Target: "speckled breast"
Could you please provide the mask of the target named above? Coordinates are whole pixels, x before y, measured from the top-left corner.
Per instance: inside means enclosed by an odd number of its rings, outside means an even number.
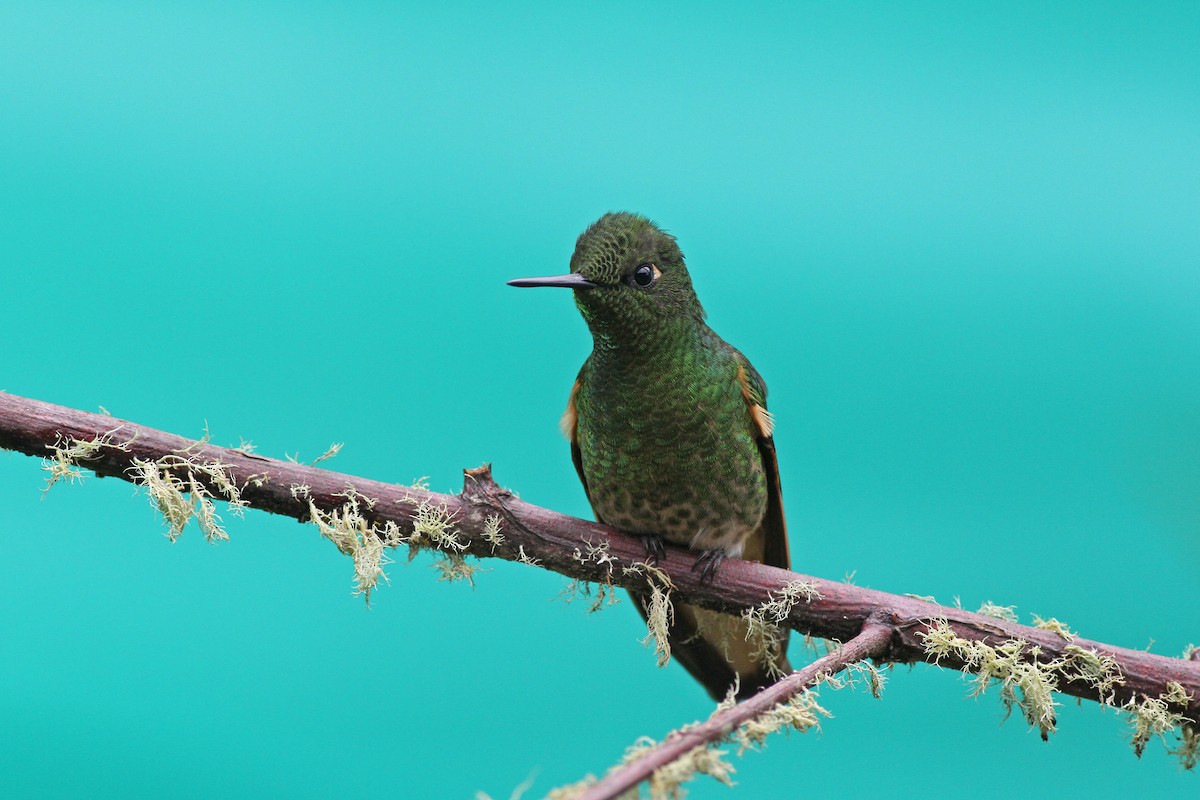
[[[605,371],[603,364],[589,363],[582,374],[577,401],[579,451],[593,509],[606,523],[632,533],[658,535],[670,542],[698,549],[720,549],[739,556],[744,539],[760,525],[767,505],[767,488],[762,464],[748,411],[736,381],[736,365],[697,363],[693,361],[652,377],[643,370],[631,378],[626,370]]]

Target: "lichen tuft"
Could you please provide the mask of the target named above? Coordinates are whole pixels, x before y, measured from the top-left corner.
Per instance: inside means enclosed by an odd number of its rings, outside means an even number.
[[[821,718],[829,718],[833,716],[817,702],[817,692],[810,690],[806,690],[798,694],[794,695],[785,702],[775,706],[763,714],[748,721],[733,732],[732,737],[738,748],[739,758],[749,749],[760,750],[768,736],[783,730],[795,730],[802,733],[814,728],[819,728]]]
[[[348,499],[343,505],[328,512],[320,509],[309,499],[310,518],[323,536],[333,542],[340,552],[352,558],[354,567],[355,594],[364,596],[365,601],[369,606],[371,593],[381,580],[387,582],[387,577],[384,568],[390,561],[386,555],[384,538],[377,534],[376,528],[364,515],[358,493],[351,489],[343,495]]]
[[[1018,622],[1018,618],[1015,605],[1010,606],[998,605],[989,600],[984,602],[977,611],[978,614],[995,618],[1014,623]]]
[[[784,639],[783,625],[788,619],[794,607],[800,602],[809,603],[822,597],[815,583],[795,579],[777,590],[770,592],[766,601],[743,612],[742,617],[746,624],[745,640],[753,644],[752,657],[765,665],[773,678],[783,677],[778,666]]]
[[[46,484],[42,491],[43,497],[59,480],[65,480],[69,483],[82,482],[84,474],[77,464],[93,459],[103,448],[111,448],[127,452],[132,439],[123,443],[113,442],[113,436],[121,428],[119,427],[86,441],[57,433],[55,444],[46,446],[51,450],[51,455],[43,460],[43,469],[49,473]]]
[[[1067,624],[1053,617],[1045,619],[1035,614],[1033,618],[1034,627],[1053,632],[1068,642],[1073,642],[1077,634],[1070,630]]]
[[[230,467],[217,460],[204,462],[195,455],[179,455],[175,453],[190,453],[189,447],[153,460],[133,458],[130,469],[135,483],[145,487],[152,504],[163,517],[168,527],[167,536],[173,543],[181,535],[188,522],[194,518],[209,543],[228,540],[228,535],[216,510],[214,499],[224,499],[235,516],[241,516],[247,504],[241,495],[242,489],[234,481]],[[251,476],[246,483],[261,482],[261,476]]]
[[[644,575],[650,595],[644,602],[648,634],[641,640],[644,645],[653,645],[658,666],[663,667],[669,662],[671,653],[669,630],[674,621],[674,609],[671,598],[671,591],[674,586],[669,576],[661,569],[647,561],[640,561],[622,569],[623,574]]]
[[[963,672],[974,673],[972,696],[983,694],[994,680],[1000,684],[1001,697],[1007,713],[1015,706],[1019,708],[1030,725],[1038,728],[1044,740],[1056,727],[1054,692],[1057,688],[1057,671],[1038,661],[1040,650],[1019,639],[1007,641],[994,647],[980,641],[970,640],[958,636],[945,619],[937,619],[922,635],[926,654],[934,658],[935,663],[949,656],[963,662]]]
[[[1180,694],[1186,703],[1186,694],[1178,683],[1170,682],[1168,693],[1162,697],[1151,697],[1144,694],[1140,700],[1132,697],[1121,709],[1126,712],[1128,721],[1132,729],[1131,743],[1136,756],[1140,758],[1144,752],[1150,738],[1157,736],[1165,741],[1166,734],[1185,723],[1186,719],[1183,714],[1171,708],[1168,703],[1180,701]]]

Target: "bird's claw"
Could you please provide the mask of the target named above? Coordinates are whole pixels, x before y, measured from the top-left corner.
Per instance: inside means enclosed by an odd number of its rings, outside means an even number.
[[[727,555],[723,549],[704,550],[693,565],[693,571],[700,570],[702,582],[711,582]]]
[[[649,534],[641,536],[645,547],[645,551],[647,559],[651,564],[657,565],[666,555],[665,545],[662,537],[657,535]]]

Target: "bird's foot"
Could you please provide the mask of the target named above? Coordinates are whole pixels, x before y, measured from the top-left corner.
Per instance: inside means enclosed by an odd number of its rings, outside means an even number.
[[[693,566],[693,571],[699,570],[701,574],[701,578],[702,582],[711,582],[727,555],[725,549],[712,549],[708,550],[704,550],[698,558]]]
[[[659,535],[647,534],[641,536],[644,544],[647,561],[656,566],[665,557],[666,552],[663,538]]]

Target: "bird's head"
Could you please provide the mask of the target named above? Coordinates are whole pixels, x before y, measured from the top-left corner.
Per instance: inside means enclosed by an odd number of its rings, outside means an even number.
[[[580,235],[570,262],[571,271],[568,275],[512,280],[509,285],[524,287],[553,286],[575,289],[575,301],[594,336],[619,339],[646,334],[694,321],[702,322],[704,314],[695,293],[681,252],[674,238],[643,216],[627,212],[605,214]]]

